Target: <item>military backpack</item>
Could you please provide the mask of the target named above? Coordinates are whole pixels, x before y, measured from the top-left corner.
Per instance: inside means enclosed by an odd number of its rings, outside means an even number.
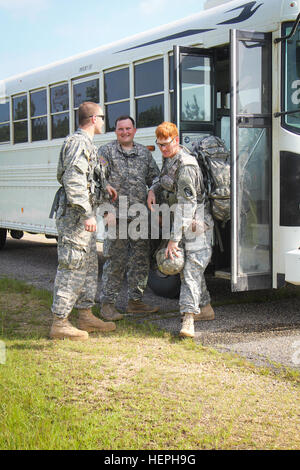
[[[193,142],[193,153],[197,160],[203,174],[206,194],[210,202],[212,215],[214,219],[223,223],[224,224],[230,220],[230,155],[223,140],[216,136],[208,136]]]

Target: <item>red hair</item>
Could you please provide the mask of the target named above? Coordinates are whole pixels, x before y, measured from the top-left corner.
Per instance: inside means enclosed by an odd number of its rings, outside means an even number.
[[[156,134],[157,139],[166,139],[170,137],[173,139],[174,137],[178,136],[178,130],[176,125],[171,122],[163,122],[157,127],[155,132]]]

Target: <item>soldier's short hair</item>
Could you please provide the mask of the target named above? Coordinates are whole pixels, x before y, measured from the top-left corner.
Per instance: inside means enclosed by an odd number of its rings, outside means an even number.
[[[116,119],[115,124],[115,128],[117,127],[117,123],[120,121],[126,120],[129,119],[132,123],[134,128],[135,126],[135,122],[133,118],[131,116],[127,115],[124,115],[120,116]]]
[[[85,125],[89,121],[90,117],[97,113],[99,109],[99,104],[92,102],[84,102],[80,104],[78,111],[78,115],[79,125],[81,126]]]
[[[170,137],[173,138],[178,136],[179,135],[177,127],[174,123],[165,121],[158,126],[155,131],[157,139],[166,139]]]

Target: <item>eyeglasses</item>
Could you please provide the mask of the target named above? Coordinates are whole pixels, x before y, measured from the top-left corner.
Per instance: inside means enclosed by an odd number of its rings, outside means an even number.
[[[156,139],[156,144],[162,149],[169,146],[176,138],[176,135],[172,140],[166,143],[159,143]]]
[[[105,119],[105,115],[92,115],[88,117],[93,117],[93,116],[101,118],[104,120]]]

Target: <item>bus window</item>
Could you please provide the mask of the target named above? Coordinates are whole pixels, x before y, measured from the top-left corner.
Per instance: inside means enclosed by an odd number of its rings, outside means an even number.
[[[9,101],[4,100],[3,102],[0,102],[0,143],[5,143],[10,141],[10,126],[9,119],[10,121],[9,106]]]
[[[68,87],[67,83],[62,85],[54,86],[50,88],[50,94],[51,116],[52,139],[66,137],[69,133],[69,96]]]
[[[13,119],[14,139],[14,143],[23,143],[28,141],[28,132],[27,109],[27,95],[23,95],[21,96],[13,97],[12,101],[13,111]]]
[[[300,77],[300,37],[298,41],[297,39],[296,46],[296,64],[297,76]]]
[[[96,102],[94,103],[99,103],[100,99],[99,94],[99,79],[92,79],[94,80],[75,82],[77,83],[73,83],[73,102],[74,110],[75,116],[74,114],[75,129],[77,129],[79,125],[78,118],[78,109],[81,103],[85,101]]]
[[[138,64],[136,64],[134,70],[135,84],[136,115],[137,127],[148,127],[155,126],[162,122],[164,117],[164,84],[163,63],[163,59],[158,59]]]
[[[261,114],[266,113],[270,106],[269,100],[270,98],[270,94],[263,91],[269,88],[269,74],[266,68],[268,61],[265,55],[269,52],[262,48],[260,42],[256,43],[244,41],[239,41],[239,55],[240,59],[239,64],[239,74],[240,80],[238,85],[239,91],[239,95],[238,110],[239,114]],[[256,74],[251,73],[252,70],[257,70]]]
[[[228,150],[230,151],[230,144],[231,146],[230,137],[230,133],[231,129],[230,124],[230,116],[222,116],[221,119],[221,128],[220,135],[222,139],[223,139]]]
[[[211,59],[207,57],[195,56],[191,55],[187,55],[182,57],[181,72],[182,102],[181,113],[181,121],[203,121],[208,122],[212,120],[211,111]]]
[[[284,107],[283,111],[292,112],[283,117],[285,126],[292,131],[300,134],[300,24],[295,34],[291,39],[285,41],[285,48],[283,45],[284,54],[283,63],[285,67],[284,94]],[[287,35],[291,32],[292,26],[289,25],[284,28],[283,34]]]
[[[239,224],[239,271],[245,274],[261,272],[268,272],[270,269],[270,258],[269,253],[270,231],[269,196],[270,192],[268,175],[269,173],[269,165],[268,156],[270,153],[269,145],[270,139],[269,134],[270,130],[265,128],[239,128],[238,136],[239,142],[239,204],[240,215]]]
[[[31,125],[31,134],[32,141],[47,140],[47,94],[46,89],[30,93],[30,103]]]
[[[115,125],[115,120],[122,115],[130,115],[130,103],[129,99],[130,95],[129,86],[129,67],[120,69],[104,73],[104,89],[106,126],[106,132],[114,131]]]

